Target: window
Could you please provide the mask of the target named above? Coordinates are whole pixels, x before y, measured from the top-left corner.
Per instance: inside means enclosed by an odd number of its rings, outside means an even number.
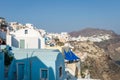
[[[59,70],[59,77],[63,76],[62,75],[62,67],[60,67]]]
[[[41,69],[41,79],[39,80],[48,80],[48,70],[46,69]]]
[[[28,34],[28,30],[25,30],[25,34]]]

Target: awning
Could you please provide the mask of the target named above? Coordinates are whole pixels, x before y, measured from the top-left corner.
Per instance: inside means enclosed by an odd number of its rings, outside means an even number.
[[[71,61],[76,61],[80,59],[81,58],[77,57],[70,49],[67,53],[64,49],[64,55],[66,60]]]

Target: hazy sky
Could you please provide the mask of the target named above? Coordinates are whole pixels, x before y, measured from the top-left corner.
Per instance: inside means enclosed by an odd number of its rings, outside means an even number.
[[[113,30],[118,33],[120,34],[120,0],[0,0],[0,16],[6,18],[7,21],[9,22],[16,21],[24,24],[27,23],[31,23],[35,25],[37,27],[44,29],[49,32],[60,32],[64,31],[71,32],[69,31],[79,30],[88,27],[93,27],[111,30]]]

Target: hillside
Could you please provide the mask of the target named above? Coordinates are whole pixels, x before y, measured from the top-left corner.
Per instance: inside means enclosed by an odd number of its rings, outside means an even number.
[[[107,54],[110,55],[111,58],[118,63],[118,61],[120,65],[120,37],[116,37],[114,38],[113,38],[109,40],[103,41],[99,43],[96,42],[95,44],[106,51]]]
[[[74,37],[78,37],[80,35],[85,37],[89,37],[95,35],[103,35],[108,34],[113,37],[113,36],[117,36],[118,35],[114,32],[110,30],[106,30],[94,28],[87,28],[82,30],[76,31],[74,31],[69,33],[70,35],[70,36]]]
[[[71,42],[71,45],[74,46],[74,50],[76,53],[84,55],[84,53],[87,53],[87,57],[83,63],[82,61],[82,72],[84,69],[88,69],[90,71],[91,77],[91,78],[105,80],[116,80],[120,79],[120,66],[115,63],[110,57],[105,50],[101,48],[95,44],[91,42]]]

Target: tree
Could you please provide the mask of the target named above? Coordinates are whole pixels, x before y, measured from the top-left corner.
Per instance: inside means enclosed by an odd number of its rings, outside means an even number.
[[[13,56],[9,55],[9,50],[8,52],[7,48],[3,49],[2,51],[4,54],[4,62],[5,66],[9,66],[10,65],[12,60],[13,60]]]

